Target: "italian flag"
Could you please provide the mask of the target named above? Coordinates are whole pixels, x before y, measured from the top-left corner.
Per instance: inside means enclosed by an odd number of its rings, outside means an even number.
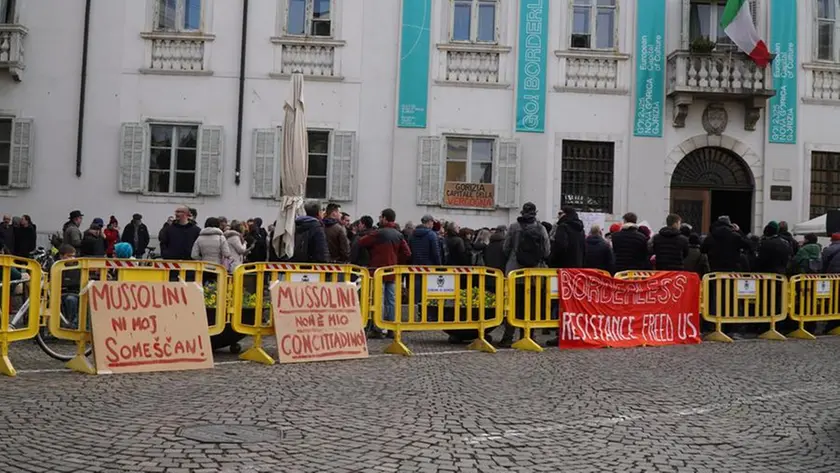
[[[763,68],[767,66],[771,58],[767,47],[765,43],[759,36],[752,19],[749,6],[749,0],[728,0],[723,13],[721,24],[727,36],[743,51],[748,54],[759,67]]]

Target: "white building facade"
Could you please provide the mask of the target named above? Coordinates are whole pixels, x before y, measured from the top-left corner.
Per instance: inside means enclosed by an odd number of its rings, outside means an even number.
[[[207,215],[274,220],[281,188],[278,154],[284,105],[293,71],[303,71],[309,141],[308,198],[339,202],[354,218],[394,207],[399,221],[415,220],[428,213],[472,227],[509,223],[526,200],[536,203],[543,219],[552,220],[561,204],[608,215],[608,222],[631,210],[656,226],[673,210],[693,224],[707,227],[713,216],[728,214],[745,228],[759,229],[767,220],[802,221],[840,206],[840,45],[839,0],[789,0],[794,15],[773,16],[787,0],[753,0],[750,4],[759,34],[777,55],[772,69],[760,69],[730,44],[719,26],[723,0],[65,0],[0,0],[0,212],[31,215],[41,231],[57,229],[71,210],[81,209],[87,218],[115,215],[124,223],[139,211],[153,231],[181,203],[198,209],[200,224]],[[661,93],[640,97],[640,69],[654,63]],[[662,4],[661,32],[650,24],[643,6]],[[791,34],[795,36],[776,52],[773,38]],[[82,56],[87,47],[86,84],[82,87]],[[772,117],[773,100],[782,100],[777,117]]]

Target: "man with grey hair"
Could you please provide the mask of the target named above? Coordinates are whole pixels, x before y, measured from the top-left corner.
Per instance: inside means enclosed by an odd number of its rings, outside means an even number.
[[[408,241],[411,252],[411,265],[421,265],[438,266],[442,264],[437,234],[432,230],[435,220],[433,216],[426,214],[421,219],[421,225],[415,228]]]

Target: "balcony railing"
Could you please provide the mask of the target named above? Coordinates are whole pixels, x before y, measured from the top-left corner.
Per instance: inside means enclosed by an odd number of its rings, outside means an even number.
[[[345,41],[326,38],[309,37],[305,38],[291,37],[275,37],[270,40],[275,46],[275,53],[274,70],[269,74],[273,77],[286,77],[297,71],[302,72],[308,79],[319,80],[329,80],[338,81],[343,79],[341,71],[341,54]]]
[[[0,69],[8,69],[16,81],[22,80],[22,75],[25,68],[24,57],[24,48],[23,43],[28,31],[23,25],[0,24]]]
[[[477,87],[506,87],[510,86],[510,80],[507,76],[507,62],[511,48],[495,45],[464,44],[453,43],[438,45],[440,60],[439,76],[437,82],[452,85],[461,85]]]
[[[155,74],[173,74],[206,75],[212,74],[208,64],[210,44],[214,40],[214,35],[188,33],[153,32],[151,33],[142,33],[141,37],[146,40],[146,63],[140,71]]]
[[[813,64],[804,64],[806,84],[804,101],[814,103],[823,103],[837,105],[840,101],[840,65],[836,64],[811,63]]]
[[[559,74],[559,83],[555,86],[555,90],[569,92],[595,93],[606,94],[625,94],[629,92],[630,76],[629,56],[624,54],[598,52],[600,51],[556,51],[554,55],[558,58]]]

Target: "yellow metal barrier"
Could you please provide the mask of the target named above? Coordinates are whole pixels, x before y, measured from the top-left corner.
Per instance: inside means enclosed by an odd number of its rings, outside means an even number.
[[[476,330],[478,335],[467,349],[495,353],[495,348],[484,338],[488,330],[498,326],[503,322],[504,308],[504,274],[497,269],[482,267],[398,266],[378,268],[374,275],[374,293],[372,309],[376,326],[394,332],[394,341],[385,349],[386,353],[409,356],[413,353],[402,341],[402,331]],[[394,287],[393,321],[384,310],[386,284],[393,282]]]
[[[76,356],[66,366],[75,371],[92,374],[96,372],[85,355],[87,345],[91,343],[91,337],[88,313],[89,307],[87,289],[91,281],[118,281],[151,282],[181,281],[187,283],[195,283],[202,286],[206,297],[208,293],[212,297],[218,294],[227,294],[227,270],[221,265],[198,261],[124,260],[114,260],[102,258],[80,258],[58,261],[53,265],[50,274],[49,305],[49,330],[55,338],[77,342]],[[228,321],[227,312],[227,296],[216,297],[216,307],[212,321],[208,320],[210,336],[217,335],[223,331]],[[78,295],[78,315],[67,314],[74,320],[69,320],[61,314],[62,300],[66,295]]]
[[[363,325],[367,324],[370,308],[370,276],[367,269],[352,265],[273,263],[249,263],[238,266],[233,273],[233,292],[231,305],[231,325],[235,332],[255,337],[253,346],[240,355],[241,359],[270,365],[275,363],[262,346],[263,338],[274,334],[274,329],[270,301],[270,285],[277,281],[294,282],[345,282],[357,284],[360,290],[359,301]]]
[[[758,337],[769,340],[786,340],[784,336],[776,330],[776,323],[785,319],[787,312],[788,288],[787,279],[781,275],[765,273],[710,273],[703,277],[701,312],[704,320],[715,324],[715,331],[704,338],[705,341],[731,342],[731,338],[722,332],[722,324],[769,323],[771,328]]]
[[[798,323],[798,329],[788,335],[788,337],[807,340],[815,340],[815,336],[806,330],[805,323],[815,322],[834,321],[840,320],[840,274],[824,274],[816,275],[802,274],[791,277],[789,283],[789,302],[788,311],[789,317]],[[840,335],[840,326],[830,331],[829,335]]]
[[[0,260],[0,268],[2,272],[0,279],[0,373],[9,376],[15,376],[16,372],[9,358],[9,346],[11,342],[33,338],[37,335],[40,325],[41,294],[43,279],[41,267],[37,261],[5,255],[1,255]],[[13,269],[22,272],[20,276],[12,278]]]

